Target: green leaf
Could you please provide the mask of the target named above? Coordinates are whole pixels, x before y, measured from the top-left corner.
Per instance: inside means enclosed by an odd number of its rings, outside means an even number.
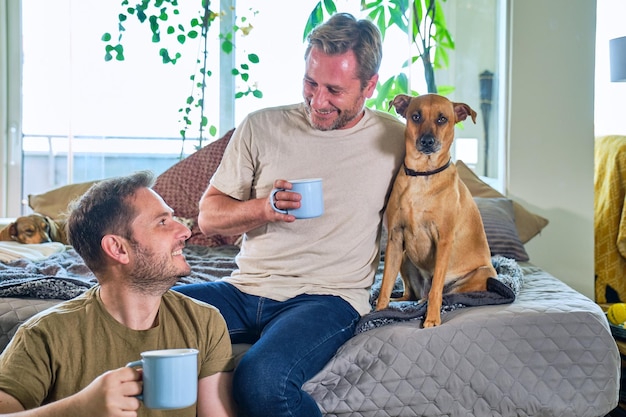
[[[198,36],[199,35],[197,31],[193,30],[192,30],[188,32],[187,36],[192,39],[196,39]]]
[[[262,92],[258,90],[254,90],[253,92],[253,96],[260,99],[261,98],[263,97],[263,93]]]
[[[175,28],[172,26],[168,26],[167,30],[167,34],[171,35],[172,34],[175,32]]]
[[[119,22],[123,22],[127,20],[127,16],[124,14],[119,14],[118,17]]]
[[[124,50],[123,45],[119,44],[113,48],[116,52],[117,53],[116,58],[117,61],[124,61],[125,57],[124,56]]]
[[[186,36],[181,34],[177,36],[177,39],[180,44],[184,44],[186,40]]]
[[[406,17],[404,12],[399,8],[390,9],[390,25],[394,25],[401,29],[404,33],[408,33],[408,27],[407,23],[408,19]]]
[[[171,57],[170,59],[169,53],[166,48],[162,48],[159,50],[159,54],[162,58],[162,61],[164,64],[172,62],[171,61]]]
[[[240,66],[242,69],[247,71],[248,69],[249,71],[249,65],[248,65],[244,63],[245,64],[241,64]]]
[[[209,132],[211,136],[216,136],[217,132],[217,130],[216,126],[212,125],[211,125],[209,129]]]
[[[409,85],[408,76],[404,73],[400,73],[400,74],[396,76],[396,83],[400,93],[408,93]]]
[[[318,2],[309,16],[304,30],[303,37],[303,41],[306,41],[307,37],[316,26],[323,21],[324,17],[323,13],[322,4],[321,2]]]
[[[208,125],[208,118],[205,116],[203,116],[201,120],[201,126],[203,126],[204,127]]]
[[[226,39],[222,42],[222,50],[227,53],[231,53],[233,51],[234,47],[233,43],[230,40]]]
[[[108,33],[104,33],[101,38],[101,40],[105,42],[109,42],[111,39],[112,38],[110,34]]]
[[[141,23],[142,23],[147,19],[147,15],[145,14],[144,10],[140,9],[137,9],[137,17],[140,22]]]
[[[337,8],[333,0],[324,0],[324,5],[329,15],[335,14],[337,12]]]
[[[438,87],[437,85],[437,93],[441,95],[447,96],[451,94],[455,91],[455,87],[453,86],[443,86],[439,85]]]
[[[241,77],[243,81],[247,82],[249,79],[249,74],[247,73],[241,73]]]
[[[252,53],[248,55],[248,60],[252,63],[256,64],[260,62],[260,60],[257,54]]]

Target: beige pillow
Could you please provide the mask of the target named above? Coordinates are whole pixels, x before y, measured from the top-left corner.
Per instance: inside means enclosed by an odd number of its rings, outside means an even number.
[[[68,206],[71,201],[85,193],[96,181],[71,184],[54,189],[42,194],[28,195],[29,207],[35,212],[48,216],[55,220],[61,219],[65,217]]]
[[[548,224],[548,220],[527,210],[519,203],[513,201],[513,207],[515,218],[515,223],[521,242],[526,243],[539,233]],[[468,188],[473,197],[492,198],[507,198],[502,194],[484,182],[466,165],[460,159],[455,162],[458,172],[462,180]]]

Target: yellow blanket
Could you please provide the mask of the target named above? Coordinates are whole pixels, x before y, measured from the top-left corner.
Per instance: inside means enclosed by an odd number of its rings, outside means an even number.
[[[595,141],[595,165],[594,186],[595,190],[594,207],[595,257],[595,290],[596,302],[603,303],[626,302],[626,206],[625,202],[626,194],[626,136],[614,136],[597,137]]]

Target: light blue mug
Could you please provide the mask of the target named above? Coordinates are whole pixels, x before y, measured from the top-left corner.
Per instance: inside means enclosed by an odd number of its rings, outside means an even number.
[[[137,397],[143,401],[145,407],[152,409],[176,409],[189,407],[197,401],[197,385],[198,381],[197,362],[198,349],[165,349],[141,352],[142,359],[128,363],[127,367],[141,367],[143,371],[143,393]]]
[[[312,179],[288,180],[292,185],[292,189],[288,190],[280,188],[274,188],[271,192],[271,205],[274,210],[280,213],[293,215],[298,219],[307,219],[321,216],[324,212],[324,205],[322,183],[322,178],[314,178]],[[276,193],[282,191],[291,191],[301,194],[301,207],[293,210],[286,210],[277,208],[275,197]]]

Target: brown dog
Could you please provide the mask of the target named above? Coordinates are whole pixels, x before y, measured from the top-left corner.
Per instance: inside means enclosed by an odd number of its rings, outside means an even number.
[[[454,125],[470,116],[475,124],[476,112],[465,103],[454,103],[442,96],[430,94],[416,97],[397,95],[391,104],[408,121],[405,131],[406,153],[404,164],[394,182],[387,209],[388,239],[382,283],[376,310],[387,308],[396,278],[400,271],[404,285],[403,300],[428,298],[428,305],[423,327],[432,327],[441,324],[440,312],[443,293],[453,293],[486,290],[487,277],[496,277],[496,272],[491,263],[491,256],[479,211],[469,191],[458,175],[455,165],[451,161],[450,148],[454,139]]]
[[[67,244],[67,240],[63,226],[48,217],[40,214],[35,213],[25,216],[21,216],[0,231],[0,241],[14,241],[25,244],[37,244],[55,241]]]

